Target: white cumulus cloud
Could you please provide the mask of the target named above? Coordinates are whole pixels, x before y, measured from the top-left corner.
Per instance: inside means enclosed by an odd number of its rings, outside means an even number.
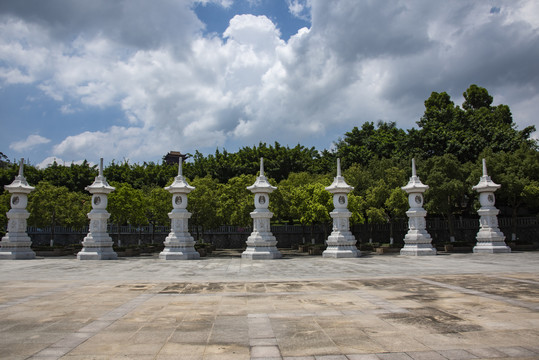
[[[42,136],[35,134],[31,135],[29,135],[26,139],[19,141],[14,142],[9,145],[9,148],[15,151],[20,152],[26,151],[31,149],[39,145],[46,144],[50,142],[51,140]]]

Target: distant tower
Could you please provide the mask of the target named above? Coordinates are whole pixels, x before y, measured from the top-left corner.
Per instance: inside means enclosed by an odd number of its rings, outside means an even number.
[[[474,253],[507,253],[511,252],[510,248],[505,244],[505,235],[499,230],[497,216],[499,211],[495,206],[495,197],[494,192],[502,185],[495,184],[487,174],[486,160],[482,158],[483,175],[480,179],[479,183],[471,188],[479,193],[479,199],[481,207],[478,211],[480,218],[480,229],[476,237],[477,243],[473,250]]]
[[[252,186],[246,188],[255,194],[254,200],[255,206],[255,210],[249,214],[253,219],[253,231],[246,242],[247,248],[242,254],[242,258],[255,260],[260,259],[274,259],[283,257],[276,247],[277,241],[271,232],[270,223],[270,219],[274,214],[268,210],[269,202],[269,194],[274,191],[276,187],[271,186],[267,180],[264,174],[263,157],[260,160],[260,174]]]
[[[35,254],[31,247],[31,240],[27,233],[27,220],[30,215],[26,209],[28,201],[28,194],[35,189],[28,184],[23,174],[24,166],[24,159],[20,160],[19,174],[10,185],[5,185],[4,188],[11,193],[11,209],[6,213],[8,220],[8,232],[2,239],[0,243],[0,259],[35,259]]]
[[[88,191],[92,194],[92,209],[88,215],[90,222],[89,232],[82,242],[83,248],[77,255],[77,259],[82,260],[117,260],[117,255],[112,248],[113,242],[107,231],[107,224],[110,214],[106,209],[108,202],[108,194],[116,189],[109,185],[103,175],[103,158],[100,159],[99,173],[92,184],[84,189]]]
[[[360,256],[360,253],[356,246],[356,239],[350,230],[349,219],[352,213],[347,210],[348,201],[348,193],[352,191],[353,187],[348,185],[341,174],[340,159],[337,159],[337,175],[331,185],[325,189],[333,194],[333,198],[334,210],[330,214],[333,220],[333,231],[326,241],[327,245],[327,249],[321,254],[326,258],[347,258]]]
[[[430,235],[426,229],[426,223],[425,219],[427,212],[422,206],[424,201],[423,194],[429,187],[423,184],[416,173],[415,160],[412,158],[412,176],[406,186],[401,188],[408,193],[408,197],[410,208],[406,213],[409,219],[409,229],[404,239],[405,244],[399,253],[402,255],[411,255],[415,256],[422,255],[436,255],[436,249],[431,245],[432,240]]]
[[[188,157],[189,156],[178,151],[170,151],[164,156],[163,157],[163,161],[168,164],[172,164],[170,165],[176,164],[180,162],[180,158],[184,162]]]
[[[171,231],[164,241],[165,248],[159,255],[159,259],[170,260],[180,260],[199,259],[200,255],[194,248],[195,241],[188,231],[188,219],[193,215],[186,210],[188,202],[187,194],[196,189],[186,182],[183,176],[182,167],[183,159],[179,158],[178,174],[171,185],[164,189],[168,191],[172,194],[172,200],[173,210],[168,215],[171,220]]]

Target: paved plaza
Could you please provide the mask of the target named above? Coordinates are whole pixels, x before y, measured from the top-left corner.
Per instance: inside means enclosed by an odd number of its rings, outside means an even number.
[[[178,261],[159,260],[156,255],[107,261],[76,260],[74,256],[0,262],[0,359],[295,359],[343,360],[400,359],[539,359],[539,252],[515,252],[508,254],[445,254],[427,257],[405,257],[397,255],[369,255],[354,259],[332,259],[283,253],[285,258],[277,260],[245,260],[238,255],[204,258],[200,260]]]

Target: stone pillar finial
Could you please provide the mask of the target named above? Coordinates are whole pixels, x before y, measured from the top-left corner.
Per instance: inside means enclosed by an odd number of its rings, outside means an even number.
[[[341,169],[340,162],[340,158],[338,158],[337,161],[337,177],[340,177],[341,175]]]
[[[103,177],[103,158],[100,158],[99,174],[100,177]]]
[[[20,161],[19,172],[19,176],[22,177],[23,177],[24,169],[24,158],[21,158]]]
[[[265,176],[264,173],[264,168],[263,157],[261,157],[260,160],[260,175],[258,176]]]
[[[483,176],[488,176],[487,172],[486,159],[483,158],[482,161],[482,168]]]
[[[179,159],[178,174],[178,176],[183,176],[183,159],[181,156]]]
[[[412,158],[412,177],[416,177],[417,176],[416,169],[415,160],[416,159]]]

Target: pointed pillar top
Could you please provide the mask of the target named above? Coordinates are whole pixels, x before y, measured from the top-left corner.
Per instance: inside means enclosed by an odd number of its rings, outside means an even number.
[[[21,158],[20,161],[19,172],[19,176],[22,177],[23,177],[24,165],[24,158]]]
[[[337,177],[341,177],[341,173],[340,158],[338,158],[337,161]]]
[[[103,177],[103,158],[100,158],[99,174],[100,177]]]
[[[260,160],[260,175],[258,176],[262,176],[260,177],[264,176],[264,168],[263,157],[261,157]]]
[[[486,161],[483,157],[482,162],[482,168],[483,176],[488,176],[487,172]]]
[[[415,163],[415,159],[413,157],[412,160],[412,177],[416,177],[417,176]]]
[[[179,177],[183,176],[183,159],[181,156],[179,159],[178,174]]]

